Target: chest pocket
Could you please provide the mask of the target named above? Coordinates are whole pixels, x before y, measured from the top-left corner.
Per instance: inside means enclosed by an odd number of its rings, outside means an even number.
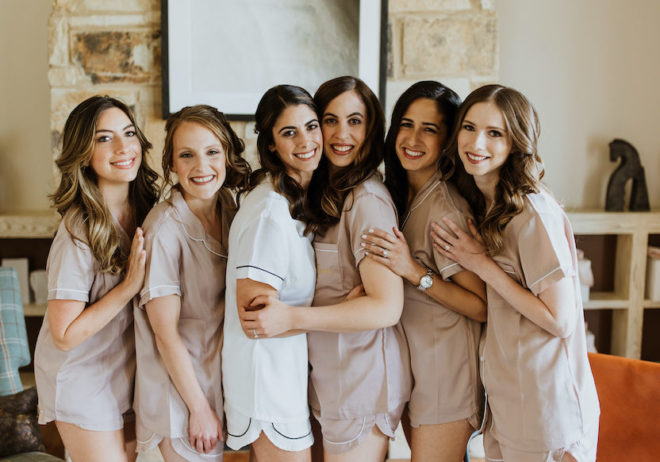
[[[343,287],[343,273],[340,260],[338,247],[336,244],[320,243],[314,242],[314,248],[317,274],[316,289],[316,295],[327,296],[331,297],[342,291]]]

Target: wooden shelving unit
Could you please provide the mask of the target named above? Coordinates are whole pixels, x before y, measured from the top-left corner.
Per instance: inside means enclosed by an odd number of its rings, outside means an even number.
[[[589,301],[585,303],[585,309],[613,309],[612,344],[612,353],[619,355],[637,359],[641,357],[642,329],[645,309],[660,308],[660,301],[645,300],[646,269],[649,235],[660,234],[660,211],[642,212],[607,212],[592,210],[567,210],[575,235],[616,235],[616,253],[614,257],[614,290],[610,292],[591,292]]]
[[[641,358],[642,329],[645,309],[660,309],[660,301],[645,299],[647,251],[649,235],[660,234],[660,211],[642,212],[605,212],[598,210],[567,210],[575,235],[616,235],[616,254],[614,258],[614,290],[610,292],[591,292],[589,301],[584,304],[585,310],[600,309],[612,310],[612,354],[634,358]],[[59,223],[59,217],[52,211],[37,213],[0,215],[0,239],[52,238]],[[45,313],[45,305],[33,304],[26,304],[24,308],[26,316],[40,317]]]

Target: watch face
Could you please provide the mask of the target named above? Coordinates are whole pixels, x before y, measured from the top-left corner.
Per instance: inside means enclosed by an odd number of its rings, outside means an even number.
[[[421,278],[420,283],[420,288],[425,289],[427,289],[431,287],[433,283],[433,279],[431,275],[426,275]]]

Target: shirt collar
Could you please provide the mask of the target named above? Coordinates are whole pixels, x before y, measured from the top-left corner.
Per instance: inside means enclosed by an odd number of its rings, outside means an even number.
[[[435,188],[442,182],[442,172],[438,169],[425,183],[422,187],[417,193],[413,199],[404,219],[401,225],[401,229],[402,228],[413,210],[420,206],[430,195]]]
[[[171,192],[170,200],[176,212],[177,216],[186,236],[193,241],[201,242],[209,251],[219,256],[227,257],[227,253],[216,239],[209,235],[207,233],[201,222],[188,206],[181,192],[174,187]]]

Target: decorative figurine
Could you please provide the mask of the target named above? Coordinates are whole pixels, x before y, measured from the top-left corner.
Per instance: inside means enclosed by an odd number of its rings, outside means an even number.
[[[624,211],[624,191],[625,185],[630,178],[632,181],[632,185],[629,209],[631,211],[649,211],[650,208],[644,169],[641,164],[638,152],[630,143],[622,139],[615,139],[609,144],[610,152],[610,161],[615,162],[621,157],[621,163],[612,174],[608,182],[605,211]]]

